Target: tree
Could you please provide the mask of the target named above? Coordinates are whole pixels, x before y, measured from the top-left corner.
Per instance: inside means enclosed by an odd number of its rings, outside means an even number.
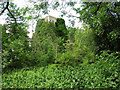
[[[16,17],[18,17],[15,19],[19,20],[17,19],[21,20],[21,22],[12,22],[14,21],[13,16],[12,18],[8,12],[8,16],[6,21],[8,21],[8,23],[3,26],[2,27],[2,52],[3,56],[2,60],[3,58],[2,63],[3,69],[7,69],[8,67],[15,68],[21,67],[23,66],[27,66],[25,65],[29,64],[28,57],[29,59],[29,46],[28,39],[29,39],[27,35],[28,33],[26,29],[27,25],[27,24],[22,22],[22,20],[24,18],[20,18],[21,14],[20,13],[20,9],[15,7],[16,6],[12,3],[10,3],[11,13]]]
[[[72,15],[71,9],[72,11],[74,6],[77,2],[74,2],[70,0],[66,1],[65,0],[61,2],[62,1],[50,0],[52,1],[48,0],[50,1],[44,0],[37,0],[31,1],[33,0],[28,0],[30,4],[30,6],[25,7],[30,9],[29,10],[29,11],[26,12],[29,13],[31,17],[31,19],[33,23],[33,25],[35,21],[42,17],[42,15],[49,14],[50,11],[53,10],[57,11],[61,14],[60,17],[60,18],[65,16],[68,17],[70,18],[68,19],[72,19],[77,20],[75,19],[79,17],[75,15]],[[72,20],[69,21],[71,22],[69,23],[74,24],[74,21]]]
[[[120,2],[116,2],[112,3],[108,2],[102,3],[104,2],[84,2],[82,6],[82,10],[79,9],[81,8],[75,9],[80,15],[80,20],[84,21],[86,24],[90,25],[90,26],[94,31],[96,36],[95,39],[96,37],[96,42],[99,47],[99,50],[98,51],[102,50],[109,49],[113,51],[120,51],[119,44],[120,44],[120,40],[119,35],[120,37],[120,30],[119,32],[120,26]]]
[[[95,61],[94,56],[95,58],[95,52],[96,48],[97,48],[95,44],[94,37],[95,37],[92,29],[88,28],[90,27],[86,25],[84,25],[84,29],[80,29],[70,28],[68,30],[69,32],[68,37],[69,37],[65,44],[65,48],[66,48],[64,53],[60,54],[62,55],[54,62],[58,63],[58,62],[62,64],[62,65],[66,64],[64,65],[71,65],[75,66],[80,64],[84,64],[88,63],[93,62]],[[71,35],[71,31],[72,33],[74,35]]]
[[[67,38],[68,32],[66,28],[64,19],[60,18],[57,18],[57,20],[55,24],[56,24],[56,29],[57,27],[56,31],[55,31],[57,36],[61,37],[65,40],[67,40]]]
[[[2,3],[3,7],[3,9],[0,13],[0,17],[5,11],[5,10],[9,10],[8,11],[12,18],[14,18],[15,23],[17,23],[16,19],[12,13],[9,8],[10,3],[9,0],[7,0],[5,8],[4,5],[6,3]]]
[[[57,37],[54,31],[56,30],[56,27],[54,23],[52,22],[48,22],[44,21],[44,19],[42,20],[38,20],[36,27],[35,32],[33,35],[32,40],[33,40],[32,42],[32,46],[33,50],[32,48],[32,53],[34,56],[34,58],[35,62],[39,62],[41,65],[44,64],[53,63],[54,61],[57,57],[57,51],[59,50],[59,46],[58,45],[60,41],[60,38]]]

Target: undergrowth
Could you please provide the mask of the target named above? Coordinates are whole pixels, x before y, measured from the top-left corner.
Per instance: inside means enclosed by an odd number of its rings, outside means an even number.
[[[99,60],[92,64],[81,65],[79,66],[74,67],[70,66],[62,66],[58,64],[53,64],[43,67],[34,67],[27,69],[23,68],[25,69],[18,70],[16,69],[11,73],[4,73],[2,77],[3,79],[2,84],[3,88],[118,88],[116,89],[120,88],[120,84],[119,83],[120,79],[119,74],[119,66],[120,62],[119,58],[115,58],[115,55],[117,54],[110,53],[112,54],[108,54],[108,52],[104,52],[99,56],[100,57],[96,56]]]

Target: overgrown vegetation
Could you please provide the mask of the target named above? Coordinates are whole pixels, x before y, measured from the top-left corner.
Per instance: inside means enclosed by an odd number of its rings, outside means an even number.
[[[75,11],[80,14],[80,19],[84,22],[83,27],[84,28],[78,29],[72,27],[67,29],[65,25],[65,21],[61,18],[57,18],[55,25],[53,22],[44,21],[44,19],[37,19],[37,23],[35,31],[31,40],[31,46],[29,46],[29,42],[30,38],[26,35],[28,34],[27,29],[27,20],[35,19],[39,16],[33,17],[31,16],[25,17],[26,12],[29,12],[29,10],[35,10],[28,8],[21,8],[23,9],[18,8],[12,3],[10,3],[10,7],[11,11],[15,16],[18,22],[11,22],[15,19],[8,13],[8,18],[5,20],[10,21],[5,25],[1,26],[2,28],[2,66],[3,70],[2,79],[2,84],[3,88],[108,88],[119,89],[120,87],[119,81],[120,81],[120,50],[119,46],[120,42],[120,35],[119,31],[120,27],[119,22],[120,22],[119,3],[99,3],[83,3],[82,9],[78,8],[74,8]],[[36,10],[42,9],[47,13],[46,8],[47,10],[47,1],[38,5],[34,5]],[[76,4],[71,2],[67,5],[72,5],[72,7]],[[54,7],[56,8],[60,5],[57,1],[58,6]],[[105,6],[103,7],[100,6]]]
[[[60,55],[55,62],[58,62],[62,64],[69,65],[67,64],[72,65],[78,65],[82,63],[86,64],[84,63],[94,62],[95,51],[96,49],[94,38],[94,34],[92,30],[89,27],[85,26],[84,25],[84,29],[71,29],[73,28],[68,29],[69,33],[68,35],[69,39],[64,43],[65,47],[65,52],[61,54],[60,52]],[[71,35],[72,34],[74,35]],[[92,38],[89,38],[90,37]]]
[[[70,65],[64,66],[61,67],[61,66],[57,64],[54,64],[43,67],[33,67],[28,69],[30,70],[24,69],[19,70],[15,69],[14,72],[7,72],[4,74],[3,75],[3,87],[8,88],[15,88],[13,87],[22,88],[112,88],[110,89],[119,88],[119,79],[120,81],[119,72],[120,72],[119,67],[120,62],[118,58],[120,57],[120,55],[118,52],[114,53],[110,53],[109,51],[103,51],[100,56],[97,56],[98,61],[93,64],[88,64],[80,66],[74,67],[68,66]],[[119,55],[119,57],[116,57],[116,55]]]

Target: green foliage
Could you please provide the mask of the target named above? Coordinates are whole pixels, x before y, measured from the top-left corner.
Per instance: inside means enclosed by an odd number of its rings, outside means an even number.
[[[76,41],[75,40],[75,36],[77,29],[75,28],[69,28],[68,30],[69,32],[68,37],[71,41],[72,42]]]
[[[60,55],[61,56],[57,58],[56,62],[60,62],[59,63],[67,65],[67,64],[72,65],[78,65],[82,63],[85,63],[94,62],[95,51],[97,48],[95,44],[94,38],[94,34],[92,30],[92,28],[91,30],[88,26],[84,26],[84,29],[78,29],[78,30],[73,28],[73,29],[71,28],[68,30],[69,32],[68,36],[69,38],[65,44],[65,53],[63,53]]]
[[[58,45],[58,43],[60,39],[61,38],[56,37],[56,35],[54,31],[56,30],[55,24],[52,22],[46,22],[43,20],[39,20],[37,23],[36,29],[34,34],[33,37],[32,47],[33,47],[32,51],[32,55],[34,55],[34,57],[32,57],[36,60],[33,62],[37,62],[37,63],[39,62],[42,66],[42,61],[43,63],[45,62],[46,64],[51,63],[54,61],[56,55],[56,51],[57,51],[56,47],[60,47]]]
[[[18,26],[16,26],[19,30],[16,31],[20,32],[15,35],[11,32],[15,29],[11,28],[10,29],[9,31],[11,31],[10,33],[6,33],[8,27],[6,26],[8,25],[4,25],[2,29],[2,52],[3,56],[2,65],[3,68],[7,68],[9,65],[12,69],[12,67],[19,67],[23,66],[26,61],[27,63],[26,59],[27,60],[29,55],[28,51],[29,49],[29,45],[27,40],[28,40],[27,32],[25,31],[22,31],[22,29],[24,30],[25,29],[21,28]],[[19,34],[25,35],[23,36],[19,36]]]
[[[13,13],[15,18],[17,19],[15,20],[20,20],[21,22],[13,22],[13,20],[15,21],[13,17],[8,13],[8,17],[7,17],[6,21],[9,21],[7,25],[6,23],[3,27],[2,25],[2,56],[3,54],[2,59],[2,67],[3,69],[14,68],[20,68],[28,64],[29,62],[29,44],[28,39],[29,39],[27,35],[28,33],[26,29],[27,25],[27,24],[22,22],[23,20],[25,18],[21,17],[21,16],[20,9],[15,7],[15,6],[17,6],[12,3],[10,3],[11,14],[12,13]]]
[[[75,2],[68,2],[67,4],[70,6],[73,6],[77,3]]]
[[[59,36],[66,40],[67,38],[67,36],[68,32],[66,28],[64,19],[60,18],[57,18],[56,25],[57,28],[55,32],[57,36]]]
[[[16,23],[12,22],[15,21],[9,12],[8,15],[7,21],[9,24],[2,26],[2,53],[3,57],[2,66],[7,71],[2,75],[3,85],[2,83],[3,88],[109,88],[115,89],[115,88],[119,89],[120,83],[119,85],[120,77],[119,71],[120,59],[120,53],[114,51],[119,51],[119,43],[120,45],[119,39],[120,33],[119,29],[120,29],[119,23],[120,19],[119,8],[119,2],[111,3],[90,3],[86,2],[82,4],[83,6],[82,10],[73,8],[81,15],[80,19],[84,21],[88,25],[83,25],[84,29],[78,29],[72,28],[66,29],[64,20],[58,17],[55,25],[53,22],[46,22],[42,19],[43,20],[38,20],[35,32],[32,39],[32,45],[33,46],[29,47],[27,32],[26,30],[27,24],[24,20],[30,20],[33,18],[38,19],[39,14],[35,15],[35,18],[32,14],[27,17],[24,17],[28,11],[35,14],[40,9],[44,14],[49,12],[47,10],[49,3],[44,1],[34,5],[35,9],[27,8],[21,8],[23,9],[18,8],[11,2],[9,8],[15,17],[18,22]],[[113,51],[102,51],[96,55],[96,51],[102,50],[109,49]],[[70,2],[66,4],[73,7],[76,2]],[[24,67],[23,69],[15,69],[12,71],[8,68]],[[54,9],[55,9],[59,6],[59,2],[55,2]],[[30,65],[36,65],[37,63],[39,67],[30,67]],[[67,14],[65,10],[63,10],[62,14],[66,15]],[[61,64],[52,64],[55,62]],[[74,24],[74,21],[71,22]],[[6,32],[9,31],[9,33]]]
[[[99,51],[102,50],[108,49],[111,50],[116,51],[120,51],[119,44],[120,46],[120,41],[119,43],[120,37],[119,39],[120,33],[119,31],[120,27],[120,23],[119,25],[120,19],[120,13],[119,15],[120,9],[119,2],[110,3],[106,2],[105,3],[103,2],[92,2],[90,3],[86,2],[82,4],[82,9],[81,11],[79,7],[79,9],[75,9],[80,15],[80,19],[89,25],[90,25],[90,26],[94,31],[96,35],[96,40],[95,40],[97,45],[99,46]]]
[[[59,5],[59,2],[54,2],[56,3],[52,6],[54,8],[52,9],[56,9]]]
[[[115,56],[118,55],[120,56],[120,53],[116,52],[117,53],[111,53],[108,51],[103,51],[100,56],[97,56],[98,61],[93,64],[87,65],[89,64],[87,64],[83,66],[74,67],[68,66],[59,66],[59,64],[55,64],[49,65],[45,67],[32,67],[28,69],[30,70],[25,69],[19,70],[14,70],[14,72],[12,72],[4,73],[2,77],[3,77],[3,87],[8,88],[46,88],[106,88],[119,89],[119,83],[120,79],[119,74],[119,66],[120,62],[119,57]]]
[[[97,48],[96,44],[95,43],[95,39],[94,41],[95,36],[93,31],[90,27],[89,29],[89,26],[84,26],[84,27],[83,31],[81,28],[81,30],[77,30],[76,32],[75,39],[75,48],[78,52],[82,54],[83,63],[84,61],[87,62],[93,62],[94,60],[95,51]]]

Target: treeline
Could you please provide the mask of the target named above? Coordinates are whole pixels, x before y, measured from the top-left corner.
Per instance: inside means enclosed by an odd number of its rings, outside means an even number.
[[[6,25],[2,26],[2,42],[3,48],[2,46],[3,60],[3,68],[16,68],[24,66],[29,66],[38,64],[42,66],[42,65],[46,65],[54,63],[65,65],[74,65],[78,64],[78,65],[84,62],[88,63],[89,62],[93,62],[96,48],[94,38],[94,34],[91,29],[87,26],[82,30],[82,29],[71,28],[67,29],[65,25],[65,21],[63,19],[59,18],[58,18],[55,24],[52,22],[47,22],[42,19],[38,20],[35,31],[31,40],[29,39],[27,35],[27,30],[26,32],[25,27],[21,27],[22,23],[17,26],[18,28],[16,35],[14,32],[14,28],[12,28],[12,25]],[[31,46],[29,46],[29,42],[28,40],[32,41],[31,42]],[[7,29],[10,28],[9,30]]]
[[[103,47],[101,47],[102,44],[107,42],[102,42],[103,37],[101,35],[101,42],[98,40],[100,39],[92,27],[91,29],[90,26],[85,24],[83,24],[84,29],[69,28],[67,29],[65,25],[65,21],[61,18],[57,18],[57,20],[55,24],[52,22],[44,21],[44,19],[42,19],[38,20],[36,27],[35,32],[33,35],[32,39],[29,39],[27,35],[27,30],[26,32],[25,27],[21,27],[22,23],[17,26],[18,27],[17,34],[14,33],[14,28],[12,28],[12,25],[6,25],[2,26],[2,46],[3,44],[2,50],[3,56],[3,60],[2,64],[3,68],[17,68],[28,67],[34,65],[44,66],[45,65],[52,64],[57,63],[55,64],[68,65],[75,66],[77,65],[94,63],[97,60],[96,57],[97,54],[100,54],[101,49],[103,49]],[[29,42],[28,40],[32,41],[31,42],[31,46],[29,46]],[[108,45],[109,44],[104,44],[104,47],[107,47]],[[5,33],[8,29],[9,27],[9,33]],[[104,50],[109,50],[109,48],[105,48]],[[116,48],[118,48],[117,45]]]
[[[96,62],[97,58],[97,56],[99,56],[105,51],[111,53],[118,53],[118,55],[115,54],[116,58],[119,58],[119,54],[120,50],[119,46],[120,44],[120,33],[119,28],[120,30],[120,23],[119,25],[120,19],[120,15],[117,8],[119,8],[120,7],[114,5],[120,4],[118,3],[113,3],[115,4],[109,3],[103,3],[101,4],[106,6],[104,10],[103,11],[100,7],[99,12],[95,13],[94,13],[91,5],[94,5],[94,3],[84,3],[83,8],[82,10],[76,9],[75,10],[81,15],[80,19],[84,22],[83,27],[85,28],[81,29],[71,28],[66,29],[65,22],[62,18],[58,18],[56,23],[50,22],[46,22],[42,19],[38,20],[37,25],[35,31],[31,40],[31,48],[29,45],[27,33],[28,33],[26,28],[27,24],[23,22],[18,23],[18,24],[11,22],[10,23],[3,26],[2,27],[2,65],[3,69],[8,68],[12,68],[27,67],[39,64],[39,66],[55,63],[63,65],[70,65],[74,66],[76,65],[87,64]],[[111,8],[107,9],[107,5],[117,7],[115,8]],[[20,14],[18,8],[18,11],[14,12]],[[87,9],[89,8],[84,8],[86,7],[90,7],[88,11]],[[12,18],[7,19],[12,21]],[[24,19],[24,16],[20,18]],[[96,9],[97,7],[93,8]],[[105,58],[104,56],[103,59]]]
[[[36,27],[35,33],[33,34],[32,43],[32,52],[34,60],[38,63],[38,62],[42,64],[43,66],[43,63],[49,64],[50,63],[56,63],[68,65],[71,64],[71,65],[76,64],[74,65],[78,64],[78,65],[84,62],[88,63],[89,62],[93,62],[94,60],[95,50],[96,48],[94,38],[94,34],[90,28],[86,26],[84,29],[86,30],[72,28],[66,29],[65,25],[65,21],[62,19],[58,18],[56,24],[55,24],[52,22],[46,22],[43,20],[39,20]],[[92,38],[89,38],[90,37]]]

